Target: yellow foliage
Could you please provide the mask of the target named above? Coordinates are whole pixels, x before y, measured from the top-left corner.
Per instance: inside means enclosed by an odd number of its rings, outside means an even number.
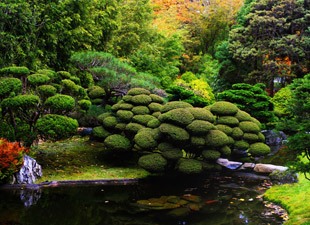
[[[198,80],[191,81],[189,84],[189,86],[193,89],[195,93],[198,92],[200,96],[210,101],[211,102],[215,102],[215,98],[211,88],[207,82],[203,79],[196,79]]]

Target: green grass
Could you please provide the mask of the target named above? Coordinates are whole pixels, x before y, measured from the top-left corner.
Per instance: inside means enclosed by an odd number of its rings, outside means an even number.
[[[310,224],[310,196],[309,192],[310,188],[310,181],[305,178],[304,174],[299,174],[299,183],[282,185],[278,185],[274,186],[270,189],[264,194],[264,198],[271,201],[275,202],[279,204],[287,210],[289,214],[289,220],[284,224],[288,225],[295,224],[293,225],[304,224]]]
[[[45,142],[37,146],[33,147],[34,157],[42,167],[43,173],[42,178],[37,181],[38,183],[46,181],[75,180],[102,179],[118,179],[141,178],[148,176],[149,173],[136,165],[137,158],[126,155],[123,153],[117,158],[109,151],[104,147],[103,143],[89,141],[88,138],[73,137],[73,138],[64,141],[54,142]]]

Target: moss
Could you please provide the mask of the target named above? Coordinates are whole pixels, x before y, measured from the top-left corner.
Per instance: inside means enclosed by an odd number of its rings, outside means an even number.
[[[210,129],[215,129],[215,126],[211,123],[207,121],[199,120],[195,120],[185,128],[193,134],[199,135],[203,135],[208,133]]]
[[[37,89],[38,92],[41,97],[46,98],[50,97],[55,95],[57,91],[57,89],[51,85],[40,85],[42,86],[38,86]]]
[[[135,115],[134,117],[133,115],[132,121],[146,126],[148,123],[149,122],[155,118],[156,117],[154,117],[150,115]]]
[[[239,120],[237,118],[230,116],[220,116],[217,120],[217,124],[222,124],[227,125],[233,127],[238,126],[239,124]]]
[[[68,72],[66,71],[58,71],[57,74],[61,79],[70,79],[72,75]]]
[[[252,117],[247,112],[240,110],[239,110],[235,116],[240,122],[245,121],[252,121]]]
[[[157,118],[154,118],[147,123],[147,127],[154,128],[155,128],[159,127],[161,123],[160,122]]]
[[[257,134],[249,133],[244,133],[243,138],[245,140],[250,143],[258,142],[259,140],[259,138]]]
[[[265,142],[266,140],[265,136],[260,132],[261,133],[258,133],[259,140],[262,142]]]
[[[161,113],[164,113],[174,109],[181,108],[192,108],[194,107],[190,104],[185,102],[179,101],[173,101],[169,102],[164,105],[163,106],[161,110]]]
[[[185,130],[177,126],[170,124],[165,123],[161,124],[159,128],[162,133],[167,135],[167,137],[175,141],[185,141],[189,140],[190,136],[188,132]]]
[[[204,137],[198,136],[191,136],[191,145],[196,146],[204,146],[206,143],[206,141]]]
[[[174,109],[161,115],[158,119],[162,122],[166,122],[175,124],[176,125],[185,126],[190,124],[194,119],[193,115],[187,110],[185,109],[180,108],[178,109]]]
[[[167,160],[157,153],[153,153],[151,154],[145,155],[139,158],[138,162],[139,166],[146,170],[150,172],[156,173],[157,172],[162,172],[164,171],[167,164]]]
[[[151,94],[150,91],[147,90],[143,88],[133,88],[129,90],[127,94],[128,95],[132,95],[132,96],[144,94],[146,95],[150,95]]]
[[[143,131],[139,131],[135,136],[134,139],[135,143],[143,149],[147,150],[152,149],[156,147],[157,147],[158,143],[157,142],[153,137],[152,131],[146,130],[143,129]]]
[[[207,110],[211,112],[211,109],[212,105],[208,105],[208,106],[203,107],[203,109]]]
[[[250,147],[249,152],[254,156],[263,156],[269,154],[270,152],[271,151],[269,146],[263,143],[253,143],[255,144],[251,144]]]
[[[231,135],[233,131],[234,130],[230,127],[226,125],[221,124],[217,124],[219,125],[216,125],[216,128],[221,131],[225,133],[227,135]]]
[[[231,149],[227,146],[223,146],[225,147],[222,147],[219,151],[223,157],[229,157],[231,154]]]
[[[242,138],[244,133],[239,127],[234,127],[232,130],[232,132],[231,136],[235,139],[237,140]]]
[[[128,95],[126,95],[121,99],[124,101],[128,103],[131,102],[132,96]]]
[[[74,108],[75,104],[75,99],[70,96],[57,94],[57,95],[50,97],[45,101],[45,107],[49,108],[54,112],[58,114],[62,114],[63,111],[69,112],[70,111]]]
[[[254,122],[260,129],[262,127],[261,123],[255,118],[253,117],[251,118],[252,122]]]
[[[47,75],[41,74],[34,74],[27,77],[27,79],[29,84],[33,86],[36,86],[46,84],[50,79]]]
[[[120,123],[116,124],[116,125],[114,129],[117,130],[115,131],[122,133],[120,132],[124,131],[127,125],[126,123]]]
[[[127,131],[131,134],[135,134],[141,129],[146,128],[142,125],[137,123],[131,123],[127,124],[127,125],[125,129]]]
[[[97,140],[103,141],[106,138],[112,134],[106,130],[101,126],[99,126],[94,128],[93,129],[91,134],[92,138],[93,138]]]
[[[203,152],[202,150],[202,155],[204,159],[212,161],[218,160],[216,159],[220,158],[221,154],[219,151],[213,150],[204,150]]]
[[[119,108],[120,104],[118,103],[116,104],[114,104],[111,108],[112,111],[115,112],[119,110]]]
[[[103,99],[99,98],[95,99],[91,99],[91,103],[94,105],[100,105],[103,101]]]
[[[230,136],[228,136],[228,141],[227,145],[229,145],[229,146],[234,144],[235,142],[235,140]]]
[[[252,122],[244,121],[245,122],[241,122],[239,125],[240,128],[243,132],[248,133],[258,133],[260,132],[260,128],[259,127],[256,123]]]
[[[151,111],[152,112],[160,112],[162,107],[164,106],[158,103],[152,102],[154,103],[149,104],[148,107]]]
[[[154,112],[152,115],[157,118],[159,118],[159,117],[161,114],[161,112]]]
[[[214,123],[215,121],[215,117],[210,111],[203,108],[188,108],[188,111],[193,115],[196,120],[201,120],[210,121],[208,122]]]
[[[186,174],[197,174],[202,172],[202,163],[200,161],[192,159],[185,159],[187,160],[182,160],[179,165],[178,168],[179,171]]]
[[[180,149],[176,147],[172,144],[167,142],[163,142],[158,145],[158,150],[162,152],[169,151],[173,151],[180,150]]]
[[[103,127],[106,128],[111,129],[115,127],[118,122],[117,118],[113,116],[109,116],[111,117],[106,117],[103,121]]]
[[[91,99],[102,98],[104,97],[106,93],[105,94],[105,90],[102,87],[98,86],[92,86],[90,90],[89,91],[88,95]]]
[[[162,153],[162,156],[167,159],[170,160],[177,160],[183,157],[183,152],[179,149],[175,149],[177,150],[170,151],[166,151]]]
[[[165,102],[163,98],[159,96],[154,94],[150,94],[150,96],[153,102],[160,103],[158,104],[163,104]]]
[[[162,139],[162,135],[163,136],[159,129],[160,128],[154,128],[156,129],[152,129],[153,137],[154,139],[158,141],[158,140]]]
[[[245,141],[236,141],[234,145],[235,148],[241,150],[247,150],[249,147],[250,146],[249,143],[248,143]]]
[[[142,94],[141,95],[137,95],[132,97],[131,102],[136,105],[149,105],[152,101],[151,97],[147,96],[149,95]]]
[[[206,137],[206,143],[208,146],[215,147],[219,147],[227,145],[227,144],[229,140],[227,135],[223,132],[219,130],[210,130]]]
[[[225,116],[225,115],[229,116],[232,115],[232,116],[236,114],[238,111],[239,110],[237,106],[229,102],[224,101],[220,101],[215,103],[211,106],[211,112],[216,115],[221,115]]]
[[[39,70],[35,73],[40,74],[42,74],[47,75],[50,79],[51,81],[58,82],[60,81],[60,77],[59,76],[55,71],[47,69],[43,69]]]
[[[121,121],[127,122],[131,121],[131,120],[134,115],[131,111],[125,110],[118,110],[116,114]]]
[[[119,105],[119,109],[127,110],[131,110],[133,107],[133,105],[128,103],[123,103]]]
[[[112,115],[112,113],[106,112],[107,113],[103,113],[98,116],[97,119],[100,124],[103,125],[103,120],[107,117],[113,116]]]
[[[107,148],[116,151],[127,151],[131,149],[131,144],[129,140],[125,137],[118,134],[114,134],[109,136],[105,139],[104,143]]]
[[[91,101],[87,100],[81,100],[77,102],[79,103],[78,104],[80,108],[84,110],[88,110],[91,105],[92,105]]]
[[[143,115],[150,114],[150,111],[148,107],[144,106],[137,106],[133,108],[132,111],[135,115]]]

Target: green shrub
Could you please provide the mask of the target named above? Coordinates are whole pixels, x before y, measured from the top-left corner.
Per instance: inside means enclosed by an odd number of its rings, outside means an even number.
[[[57,94],[57,95],[50,97],[45,101],[45,107],[50,109],[53,113],[60,114],[61,114],[64,112],[69,112],[73,109],[75,105],[75,101],[72,97],[67,95],[63,95]]]
[[[183,154],[183,152],[179,149],[175,149],[177,150],[169,151],[164,151],[162,154],[162,156],[168,160],[177,160],[181,158],[182,158]]]
[[[91,99],[91,101],[92,105],[100,105],[103,101],[103,99],[99,98],[95,99]]]
[[[234,145],[234,147],[240,150],[247,150],[249,147],[250,146],[249,143],[248,143],[244,141],[236,141]]]
[[[151,115],[157,118],[160,118],[158,117],[162,114],[159,112],[155,112]]]
[[[113,129],[116,125],[118,122],[117,118],[113,116],[110,116],[103,119],[103,127],[110,129]]]
[[[184,159],[186,160],[182,160],[179,165],[178,168],[179,171],[185,174],[197,174],[202,172],[202,163],[200,161],[192,159]]]
[[[127,94],[128,95],[123,96],[122,100],[128,103],[130,103],[132,98],[132,96]]]
[[[127,125],[126,123],[118,123],[115,127],[114,129],[118,132],[120,133],[124,131]]]
[[[154,94],[150,94],[149,96],[150,96],[153,102],[161,104],[165,104],[163,103],[165,102],[163,98],[159,96]]]
[[[203,170],[208,172],[211,171],[215,170],[215,165],[217,165],[213,163],[215,162],[208,162],[204,161],[203,160],[202,165]]]
[[[1,108],[3,109],[7,108],[13,110],[13,111],[20,110],[26,111],[30,109],[37,108],[38,105],[40,101],[38,96],[32,95],[20,95],[13,97],[4,99],[1,103]]]
[[[62,93],[76,96],[81,98],[85,98],[87,95],[86,90],[82,87],[78,85],[76,85],[73,81],[66,79],[65,79],[61,81],[62,89]]]
[[[162,107],[162,105],[158,103],[152,102],[154,103],[149,104],[148,108],[152,111],[150,112],[160,112]]]
[[[16,77],[20,77],[29,75],[30,73],[29,69],[26,67],[7,67],[0,69],[0,75],[3,77],[12,77],[10,76]]]
[[[44,116],[37,120],[37,122],[35,126],[40,137],[40,138],[45,139],[56,141],[57,140],[65,139],[75,134],[76,134],[78,126],[78,122],[74,119],[60,115],[50,114]]]
[[[215,117],[210,111],[203,108],[187,108],[188,111],[193,115],[196,120],[203,120],[208,121],[212,123],[216,122],[215,121]]]
[[[91,105],[92,105],[91,101],[87,100],[81,100],[77,102],[79,103],[78,104],[80,108],[84,110],[88,110]]]
[[[50,79],[47,75],[41,74],[31,74],[33,75],[29,75],[27,79],[28,79],[28,83],[34,87],[38,86],[39,85],[43,85],[49,82],[50,80]]]
[[[104,139],[111,135],[111,133],[103,128],[102,126],[100,126],[93,128],[91,135],[92,137],[93,138],[100,141],[104,141]]]
[[[158,141],[159,140],[163,138],[163,136],[159,129],[160,128],[155,128],[153,129],[152,130],[153,138]]]
[[[143,115],[150,114],[150,111],[148,107],[144,106],[137,106],[133,108],[132,111],[135,115]]]
[[[227,144],[229,140],[227,135],[223,132],[219,130],[210,130],[206,137],[206,143],[208,146],[215,147],[221,147]]]
[[[208,121],[199,120],[195,120],[185,128],[193,134],[198,135],[203,135],[208,133],[210,129],[215,129],[215,126],[209,122]]]
[[[136,105],[149,105],[152,101],[151,97],[147,95],[143,94],[139,94],[141,95],[136,95],[132,97],[131,102]]]
[[[3,98],[9,97],[12,92],[17,93],[19,93],[21,91],[22,87],[22,83],[20,79],[16,78],[1,78],[0,81],[0,99]]]
[[[181,79],[188,83],[190,83],[190,82],[198,79],[196,76],[196,75],[189,71],[185,72],[183,75],[182,73]]]
[[[254,156],[263,156],[269,154],[270,152],[271,151],[269,146],[263,143],[253,143],[255,144],[251,144],[250,147],[249,152]]]
[[[289,107],[289,103],[291,99],[291,92],[289,87],[286,87],[281,89],[277,92],[271,100],[275,107],[274,110],[277,116],[279,117],[288,116],[290,113],[288,107]]]
[[[203,152],[202,150],[202,155],[204,159],[212,161],[218,160],[216,159],[220,158],[221,154],[219,151],[213,150],[204,150]]]
[[[42,86],[38,86],[37,89],[38,92],[41,97],[41,98],[45,99],[47,98],[55,95],[57,91],[57,89],[51,85],[40,85]]]
[[[180,149],[176,147],[172,144],[167,142],[161,142],[158,146],[158,150],[162,152],[169,151],[175,151],[180,150]]]
[[[131,111],[125,110],[118,110],[116,114],[121,121],[127,122],[131,121],[131,120],[134,115]]]
[[[92,99],[100,98],[102,99],[105,95],[106,94],[104,89],[102,87],[98,86],[92,86],[89,90],[88,96]]]
[[[164,105],[163,106],[161,110],[161,113],[164,113],[174,109],[181,108],[192,108],[194,107],[190,104],[185,102],[179,101],[171,101],[173,102],[169,102]]]
[[[225,133],[225,134],[229,136],[230,135],[232,135],[233,129],[230,127],[226,125],[220,124],[219,124],[215,126],[217,127],[216,128],[221,131]]]
[[[132,119],[133,122],[136,122],[145,126],[147,126],[148,122],[149,122],[155,118],[156,117],[154,117],[150,115],[135,115]]]
[[[158,119],[162,122],[169,122],[177,125],[184,126],[185,126],[189,124],[194,120],[194,117],[188,110],[180,108],[178,109],[174,109],[167,112],[161,115]]]
[[[260,132],[260,128],[259,127],[256,123],[252,122],[244,121],[245,122],[241,122],[239,125],[240,128],[243,132],[248,133],[258,133]]]
[[[185,130],[177,126],[171,124],[163,123],[159,126],[160,131],[164,134],[168,136],[167,137],[175,141],[180,141],[180,142],[189,140],[190,136],[188,132]]]
[[[152,131],[146,130],[142,130],[144,131],[140,131],[135,135],[134,140],[137,145],[146,150],[152,149],[156,147],[157,147],[158,143],[156,141],[153,137]]]
[[[155,128],[159,127],[161,123],[160,122],[157,118],[154,118],[147,123],[147,127],[151,128]]]
[[[71,76],[69,79],[75,83],[76,85],[80,85],[81,83],[80,79],[77,77]]]
[[[240,122],[245,121],[252,121],[252,119],[251,115],[244,111],[240,110],[239,110],[235,116]]]
[[[103,120],[108,117],[113,116],[113,114],[109,112],[104,112],[106,113],[102,113],[98,116],[97,117],[98,122],[102,125],[103,125]]]
[[[60,78],[61,79],[70,79],[72,75],[68,72],[66,71],[58,71],[57,74]]]
[[[126,103],[122,103],[120,104],[119,105],[119,109],[126,110],[130,110],[134,107],[132,106],[134,105]]]
[[[229,146],[234,144],[235,142],[234,138],[233,138],[230,136],[228,136],[228,141],[227,145]]]
[[[239,120],[237,118],[230,116],[220,116],[219,118],[218,116],[217,123],[218,124],[222,124],[227,125],[231,127],[238,126],[239,124]]]
[[[191,145],[196,146],[204,146],[206,143],[205,137],[197,136],[191,136]]]
[[[266,140],[264,135],[262,133],[258,133],[258,135],[259,141],[264,142],[266,141],[264,140]]]
[[[104,143],[107,148],[114,151],[129,151],[131,148],[131,144],[129,140],[125,137],[117,134],[114,134],[109,136],[105,139]]]
[[[145,155],[139,158],[138,162],[139,166],[146,170],[150,172],[156,173],[157,172],[162,172],[164,171],[167,164],[167,160],[157,153],[155,153],[151,154]]]
[[[51,79],[49,80],[56,83],[60,82],[61,79],[60,78],[56,72],[52,70],[46,69],[43,69],[36,71],[36,74],[42,74],[46,75]]]
[[[93,77],[91,73],[86,71],[79,71],[77,74],[77,76],[80,80],[81,81],[81,85],[83,88],[87,88],[93,85],[94,85],[94,81]]]
[[[125,129],[128,133],[129,131],[129,134],[135,134],[141,129],[146,128],[142,125],[137,123],[131,123],[127,124],[127,125]]]
[[[151,94],[150,91],[147,90],[143,88],[133,88],[128,91],[127,95],[134,95],[132,96],[139,95],[143,95],[141,94],[145,95],[149,95]]]
[[[224,101],[220,101],[215,103],[211,106],[211,112],[216,115],[231,116],[235,115],[238,111],[239,110],[237,106],[229,102]]]
[[[234,127],[232,130],[232,132],[231,136],[235,139],[237,140],[242,138],[244,133],[239,127]]]
[[[250,143],[258,142],[259,140],[259,136],[257,134],[249,133],[244,133],[243,138],[245,140],[249,142]]]
[[[222,147],[220,150],[219,150],[222,156],[225,157],[229,157],[231,154],[231,149],[227,146]]]

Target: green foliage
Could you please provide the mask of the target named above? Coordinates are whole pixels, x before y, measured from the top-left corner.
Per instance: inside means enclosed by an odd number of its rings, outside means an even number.
[[[188,125],[194,120],[194,116],[187,110],[183,108],[177,108],[179,109],[174,109],[167,112],[161,115],[158,119],[162,122],[169,122],[177,125],[184,126]]]
[[[194,107],[190,104],[185,102],[179,101],[172,101],[170,102],[169,102],[162,107],[161,112],[162,113],[164,113],[174,109],[181,108],[192,108]]]
[[[148,115],[135,115],[134,117],[133,115],[132,121],[135,122],[139,123],[145,126],[147,126],[148,122],[149,122],[155,118],[154,116]]]
[[[204,158],[205,159],[210,161],[214,161],[218,159],[219,157],[220,159],[221,153],[219,151],[211,150],[204,150],[203,152],[202,150],[202,155]]]
[[[101,87],[97,86],[93,86],[87,91],[89,91],[88,95],[91,99],[102,98],[105,96],[105,90]]]
[[[125,137],[117,134],[114,134],[109,136],[105,139],[104,143],[107,148],[114,151],[127,151],[131,149],[131,144],[129,140]]]
[[[237,149],[243,150],[247,150],[250,146],[249,143],[248,143],[245,141],[237,141],[234,143],[234,147]]]
[[[270,147],[263,143],[257,143],[250,145],[250,149],[249,152],[254,156],[262,156],[267,154],[271,152]]]
[[[134,116],[133,112],[126,110],[118,110],[116,114],[118,116],[121,121],[127,122],[131,121],[132,117]]]
[[[186,160],[181,160],[180,164],[179,162],[178,170],[183,173],[186,174],[198,174],[202,172],[202,163],[200,161],[193,159],[184,159]]]
[[[29,84],[35,87],[41,85],[47,84],[50,80],[50,77],[46,75],[42,74],[32,74],[27,77],[28,81]]]
[[[215,129],[215,126],[209,122],[207,121],[199,120],[195,120],[187,126],[186,129],[192,133],[196,135],[203,135],[208,133],[210,129]]]
[[[101,126],[97,126],[99,127],[94,127],[91,134],[91,137],[96,140],[100,141],[104,141],[105,139],[106,138],[112,134]]]
[[[256,134],[260,132],[260,129],[258,125],[252,122],[244,121],[245,122],[241,122],[239,125],[240,129],[244,132],[251,133],[256,133]]]
[[[280,118],[284,116],[289,116],[289,111],[288,109],[289,103],[291,99],[291,92],[289,88],[290,87],[286,87],[284,88],[283,88],[275,94],[273,98],[270,100],[274,105],[274,109],[276,116],[280,117]]]
[[[30,73],[29,69],[26,67],[7,67],[0,69],[0,75],[3,77],[16,77],[18,78],[29,75]]]
[[[40,101],[38,96],[32,95],[19,95],[12,98],[8,98],[4,99],[1,103],[1,107],[3,111],[7,109],[15,111],[20,111],[24,110],[25,112],[30,109],[36,108],[38,106],[39,102]]]
[[[57,90],[56,88],[50,85],[42,85],[37,87],[37,91],[40,97],[44,100],[56,94]]]
[[[152,112],[160,112],[162,107],[162,105],[158,103],[154,102],[152,102],[152,103],[148,105],[148,107],[151,111]]]
[[[58,82],[60,81],[60,77],[59,76],[55,71],[48,69],[40,69],[42,70],[38,70],[37,69],[36,74],[42,74],[48,76],[52,82]]]
[[[70,96],[57,94],[57,95],[50,97],[45,101],[45,107],[51,110],[51,112],[57,114],[61,114],[71,112],[75,105],[75,99]]]
[[[229,102],[221,101],[214,103],[211,107],[211,112],[217,115],[221,115],[226,116],[235,115],[238,111],[238,107],[233,104]]]
[[[210,111],[205,109],[206,108],[199,108],[195,107],[197,108],[187,108],[188,111],[192,113],[192,114],[196,120],[205,120],[210,122],[213,123],[215,122],[215,117]]]
[[[228,136],[223,132],[219,130],[210,130],[206,137],[206,142],[208,146],[213,147],[220,147],[225,146],[228,142]]]
[[[78,103],[79,107],[83,110],[88,110],[92,104],[91,101],[87,100],[82,100],[78,101]]]
[[[150,113],[150,111],[148,107],[144,106],[136,106],[132,108],[132,112],[137,115],[145,115]]]
[[[186,130],[174,125],[166,123],[162,123],[159,127],[161,133],[162,133],[172,140],[178,142],[182,142],[189,140],[190,136],[188,132]]]
[[[38,134],[42,139],[55,141],[58,140],[65,139],[75,134],[76,134],[78,126],[78,122],[75,120],[71,118],[59,115],[51,114],[49,114],[44,116],[39,119],[38,120],[35,126],[38,132]]]
[[[239,121],[236,117],[230,116],[221,116],[217,118],[217,124],[222,124],[227,125],[232,127],[237,126],[239,125]]]
[[[134,138],[135,143],[144,149],[148,150],[150,149],[154,149],[158,144],[154,138],[153,137],[152,130],[142,130],[137,133]]]
[[[20,79],[16,78],[0,78],[0,99],[2,99],[8,97],[9,97],[12,92],[17,93],[19,93],[20,92],[22,87],[22,83]]]
[[[216,125],[216,128],[221,131],[223,132],[227,135],[232,135],[233,129],[229,126],[221,124],[217,124],[219,125]]]
[[[184,72],[186,73],[182,74],[181,79],[188,83],[189,83],[193,81],[198,79],[195,74],[191,73],[193,72],[187,71],[189,72]]]
[[[136,105],[149,105],[152,101],[151,97],[147,96],[149,95],[142,94],[140,95],[136,95],[132,97],[131,102]]]
[[[157,153],[153,153],[151,154],[145,155],[139,158],[138,164],[143,168],[148,171],[155,173],[158,172],[162,172],[164,171],[167,164],[167,160]]]
[[[150,91],[143,88],[133,88],[128,91],[127,95],[133,95],[131,96],[146,94],[144,95],[149,95],[151,94]]]
[[[108,129],[112,129],[116,126],[118,122],[117,118],[113,116],[110,116],[103,119],[103,126]]]

